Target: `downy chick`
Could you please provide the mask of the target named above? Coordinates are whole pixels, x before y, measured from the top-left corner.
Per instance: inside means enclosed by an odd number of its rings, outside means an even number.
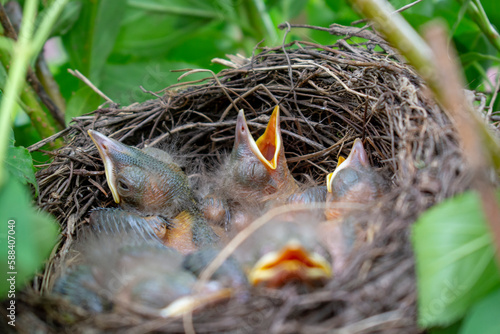
[[[153,148],[139,149],[125,145],[96,131],[88,130],[89,135],[94,142],[104,163],[106,178],[114,199],[123,209],[141,216],[157,216],[167,221],[166,229],[159,235],[166,245],[188,252],[217,242],[218,238],[202,216],[192,190],[189,185],[187,177],[181,169],[166,152]]]

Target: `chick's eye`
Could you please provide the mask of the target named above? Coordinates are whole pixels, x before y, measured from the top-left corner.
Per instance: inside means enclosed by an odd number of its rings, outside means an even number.
[[[258,176],[258,172],[255,164],[252,164],[249,169],[249,174],[251,179],[253,179],[257,177]]]
[[[253,164],[249,167],[249,171],[250,179],[254,182],[260,183],[267,182],[269,176],[265,167],[261,164]]]
[[[126,183],[121,180],[118,181],[118,186],[121,190],[125,191],[129,191],[129,187]]]

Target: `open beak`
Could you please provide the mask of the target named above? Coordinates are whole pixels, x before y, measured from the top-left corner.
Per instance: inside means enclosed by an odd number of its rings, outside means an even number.
[[[332,183],[334,179],[338,172],[344,168],[354,165],[369,166],[368,156],[363,146],[361,139],[356,138],[354,142],[350,153],[347,159],[342,158],[344,157],[339,157],[338,163],[336,169],[331,173],[327,174],[327,188],[328,192],[332,193]]]
[[[106,178],[114,199],[116,203],[120,203],[120,197],[117,191],[116,179],[116,175],[114,169],[113,156],[119,153],[123,153],[129,150],[127,147],[119,142],[104,135],[96,131],[92,130],[88,130],[89,135],[98,149],[100,155],[104,164]]]
[[[307,283],[312,283],[323,282],[331,278],[332,274],[331,266],[327,260],[319,254],[309,252],[296,240],[291,240],[281,250],[265,254],[254,266],[249,273],[249,282],[253,285],[263,284],[268,287],[275,288],[282,286],[293,280],[298,280]]]
[[[270,118],[264,134],[256,141],[253,138],[249,131],[243,111],[240,110],[237,121],[236,142],[242,141],[246,142],[254,155],[265,165],[270,169],[275,170],[277,166],[279,153],[281,149],[282,142],[280,133],[279,114],[279,106],[276,106]]]

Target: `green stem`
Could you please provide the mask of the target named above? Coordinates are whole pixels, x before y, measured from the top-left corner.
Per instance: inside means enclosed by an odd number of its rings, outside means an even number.
[[[50,35],[52,28],[67,2],[69,0],[56,0],[47,11],[42,21],[38,27],[36,32],[32,39],[31,46],[31,51],[34,56],[38,55]]]
[[[42,138],[46,138],[58,132],[55,126],[55,122],[51,115],[43,109],[32,87],[27,84],[26,83],[20,94],[20,98],[23,104],[23,109],[31,120],[33,125]],[[62,146],[60,142],[52,142],[54,143],[49,143],[49,147],[52,149]]]
[[[489,20],[480,1],[478,0],[473,0],[468,3],[467,10],[468,14],[471,18],[478,26],[488,39],[493,46],[500,52],[500,36]]]
[[[9,71],[5,91],[0,107],[0,186],[3,185],[5,179],[4,162],[6,155],[8,141],[9,129],[11,125],[12,114],[14,110],[17,97],[25,80],[26,73],[31,54],[30,42],[34,26],[36,11],[38,4],[38,0],[27,0],[25,3],[24,14],[18,41],[14,45],[12,66]]]
[[[36,74],[40,81],[43,87],[49,96],[57,106],[64,115],[66,108],[65,99],[63,98],[58,84],[51,73],[43,56],[43,54],[41,54],[36,63],[35,68]]]
[[[37,98],[37,94],[30,85],[25,84],[21,91],[20,98],[23,106],[28,107],[22,109],[27,113],[31,120],[33,125],[42,138],[46,138],[49,137],[57,132],[56,123],[52,116],[42,107]],[[0,49],[0,62],[4,68],[9,68],[12,63],[11,53],[5,49]]]
[[[47,11],[34,37],[33,35],[36,12],[38,5],[38,0],[26,0],[18,40],[14,45],[11,59],[12,61],[9,71],[4,93],[0,107],[0,188],[5,181],[4,161],[6,156],[8,141],[9,130],[18,95],[26,98],[28,107],[35,105],[34,101],[38,102],[35,97],[29,95],[26,90],[21,91],[26,85],[25,79],[30,60],[39,53],[49,35],[52,26],[68,0],[56,0]],[[49,121],[39,124],[43,129],[43,124],[47,125],[46,129],[49,129]],[[35,125],[38,120],[36,118],[32,120]]]

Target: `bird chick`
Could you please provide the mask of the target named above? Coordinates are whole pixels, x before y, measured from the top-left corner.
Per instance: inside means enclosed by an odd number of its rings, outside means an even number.
[[[184,256],[178,252],[161,244],[156,237],[145,238],[149,233],[136,234],[138,228],[150,229],[145,225],[136,225],[131,219],[125,219],[119,224],[114,224],[115,229],[112,234],[98,233],[91,228],[87,229],[79,239],[76,248],[79,253],[79,263],[71,267],[55,283],[53,293],[64,297],[74,304],[94,313],[122,309],[153,317],[174,317],[226,300],[233,295],[233,288],[221,282],[213,280],[206,283],[198,289],[194,289],[197,279],[194,274],[183,266]],[[98,210],[91,218],[91,226],[108,226],[113,217],[108,210]]]
[[[142,150],[125,145],[96,131],[88,130],[89,135],[94,142],[104,163],[106,178],[114,199],[124,210],[135,213],[141,216],[157,216],[165,219],[168,223],[160,236],[166,245],[187,252],[194,250],[202,246],[211,245],[216,242],[218,238],[202,216],[192,190],[189,185],[187,177],[181,169],[166,152],[152,148]]]
[[[205,211],[207,216],[223,218],[230,217],[231,225],[239,230],[252,221],[256,216],[244,208],[252,207],[252,209],[272,206],[271,202],[276,203],[284,202],[298,187],[289,170],[286,161],[280,128],[279,111],[279,106],[276,106],[270,118],[264,134],[255,141],[252,136],[248,127],[243,110],[239,112],[236,124],[234,145],[231,153],[222,170],[222,174],[215,177],[217,181],[213,192],[209,194],[208,201],[212,201],[216,205],[207,205]]]
[[[388,182],[378,173],[372,167],[369,162],[367,154],[360,139],[358,137],[354,142],[352,149],[347,159],[340,158],[336,169],[327,176],[327,188],[328,192],[326,201],[327,207],[325,212],[327,219],[331,220],[339,217],[347,212],[345,208],[343,209],[333,203],[355,203],[364,204],[369,203],[382,196],[389,188]]]
[[[310,187],[305,187],[290,196],[287,200],[287,204],[306,204],[321,203],[325,203],[327,196],[328,191],[326,186],[312,186]]]
[[[340,158],[336,170],[327,176],[327,188],[328,192],[326,202],[325,215],[328,220],[320,225],[322,241],[326,246],[333,258],[334,263],[333,270],[336,275],[344,269],[349,255],[353,249],[361,229],[349,214],[350,211],[372,202],[383,195],[389,188],[388,182],[370,166],[367,154],[359,137],[354,142],[352,149],[347,159]]]
[[[270,288],[279,288],[288,284],[297,283],[301,287],[311,288],[323,285],[332,278],[332,274],[330,257],[327,251],[319,241],[320,237],[317,232],[318,223],[316,215],[307,210],[302,215],[298,214],[294,215],[294,221],[272,220],[265,225],[248,238],[238,249],[235,254],[236,259],[241,262],[247,274],[250,284],[257,286],[262,286]]]
[[[280,127],[279,110],[279,106],[276,106],[270,118],[264,134],[255,141],[250,132],[243,111],[239,112],[237,120],[234,146],[225,169],[227,176],[225,180],[228,188],[235,188],[240,197],[253,202],[261,202],[270,200],[274,200],[278,198],[285,199],[297,189],[297,185],[290,172],[286,163]]]

